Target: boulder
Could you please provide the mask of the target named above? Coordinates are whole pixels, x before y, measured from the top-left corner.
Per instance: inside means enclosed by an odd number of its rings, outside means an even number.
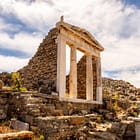
[[[6,119],[7,118],[7,114],[5,113],[4,109],[0,109],[0,120]]]
[[[29,124],[27,123],[25,123],[15,119],[11,119],[11,125],[10,123],[11,128],[15,129],[16,130],[21,130],[28,131],[29,129]]]

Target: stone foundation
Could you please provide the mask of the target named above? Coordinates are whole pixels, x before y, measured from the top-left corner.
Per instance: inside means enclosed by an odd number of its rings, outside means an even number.
[[[97,113],[93,113],[94,110],[100,110],[101,106],[102,105],[83,103],[63,102],[59,101],[59,99],[57,95],[48,95],[39,93],[27,92],[21,93],[19,92],[15,93],[5,92],[1,92],[0,95],[0,109],[1,107],[0,119],[3,120],[7,119],[16,118],[21,121],[17,121],[18,123],[20,122],[20,126],[27,123],[29,124],[29,128],[35,133],[39,135],[44,135],[46,139],[51,140],[70,139],[74,139],[82,137],[83,139],[84,140],[88,137],[90,139],[96,138],[97,135],[101,136],[105,140],[106,135],[110,135],[113,137],[112,138],[117,136],[114,135],[116,135],[123,139],[134,139],[135,135],[134,127],[134,123],[132,121],[130,122],[116,122],[112,123],[112,127],[111,127],[110,131],[93,133],[92,132],[95,128],[97,124],[99,125],[102,122],[98,123],[100,121],[100,115],[99,117]],[[101,126],[103,125],[105,124],[101,124]],[[26,123],[21,123],[24,122]],[[115,139],[110,139],[113,140]]]
[[[49,95],[38,93],[33,93],[29,92],[21,93],[19,92],[15,93],[5,92],[1,92],[0,95],[0,109],[1,107],[0,119],[3,120],[7,119],[16,118],[21,121],[29,124],[31,130],[38,134],[42,134],[48,139],[52,140],[56,140],[57,137],[61,139],[62,138],[74,135],[76,135],[77,130],[83,126],[86,122],[86,120],[83,115],[89,113],[94,109],[99,107],[99,105],[84,103],[63,102],[59,101],[58,96],[54,95]]]

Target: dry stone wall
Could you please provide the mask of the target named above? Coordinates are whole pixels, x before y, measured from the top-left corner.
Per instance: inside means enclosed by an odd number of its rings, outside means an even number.
[[[8,108],[8,102],[9,94],[0,94],[0,121],[7,118]]]
[[[97,59],[93,57],[92,59],[92,63],[93,67],[92,65],[93,69],[93,99],[96,100],[96,94],[97,80],[97,73],[96,69],[97,65],[96,67],[97,63]]]
[[[54,28],[48,33],[48,34],[40,45],[38,49],[36,54],[34,56],[29,62],[28,65],[23,68],[19,70],[19,72],[21,76],[21,80],[23,84],[23,86],[27,87],[27,89],[30,89],[39,90],[42,92],[48,93],[48,94],[52,92],[50,91],[54,91],[56,90],[56,86],[57,68],[57,46],[56,41],[58,33],[58,29]]]
[[[1,74],[0,72],[0,80],[2,80],[4,84],[4,86],[11,86],[11,81],[12,83],[11,78],[11,73],[6,72],[2,72]]]
[[[77,64],[77,94],[79,99],[86,99],[86,55],[84,55]],[[95,101],[96,97],[96,91],[97,83],[96,68],[96,58],[93,57],[92,61],[93,67],[93,98]],[[66,89],[68,90],[66,90],[69,94],[69,75],[67,75],[66,78]]]
[[[86,56],[84,55],[80,60],[77,65],[77,82],[78,80],[77,84],[77,88],[78,88],[77,90],[78,94],[77,92],[78,98],[82,99],[86,99]]]

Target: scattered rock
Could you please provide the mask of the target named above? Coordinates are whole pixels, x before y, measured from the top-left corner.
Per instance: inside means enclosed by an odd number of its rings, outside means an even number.
[[[88,136],[92,139],[95,140],[116,140],[116,136],[114,134],[107,132],[89,132]]]
[[[63,110],[60,110],[56,109],[54,110],[53,111],[53,115],[56,116],[64,116]]]
[[[1,91],[4,85],[3,81],[1,79],[0,82],[0,89]]]
[[[27,123],[25,123],[15,119],[11,119],[11,125],[10,123],[11,128],[15,129],[16,130],[23,130],[28,131],[29,129],[29,124]]]
[[[70,124],[74,125],[85,124],[86,121],[84,117],[80,116],[73,116],[71,119]]]
[[[7,115],[3,109],[0,109],[0,120],[6,119],[7,117]]]

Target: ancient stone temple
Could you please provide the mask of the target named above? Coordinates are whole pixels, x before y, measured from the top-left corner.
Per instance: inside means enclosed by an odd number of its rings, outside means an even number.
[[[23,84],[25,86],[29,89],[40,89],[40,91],[50,94],[53,92],[58,93],[59,99],[63,101],[81,102],[92,103],[102,103],[102,91],[101,68],[101,63],[100,52],[103,51],[103,47],[99,43],[89,32],[84,29],[69,24],[63,21],[63,17],[62,16],[60,22],[56,23],[56,27],[50,30],[48,34],[40,45],[37,52],[34,56],[29,62],[30,63],[18,72],[20,72]],[[66,50],[66,45],[68,45],[70,49],[70,72],[66,77],[66,65],[67,61]],[[77,62],[77,50],[84,54],[82,58]]]

